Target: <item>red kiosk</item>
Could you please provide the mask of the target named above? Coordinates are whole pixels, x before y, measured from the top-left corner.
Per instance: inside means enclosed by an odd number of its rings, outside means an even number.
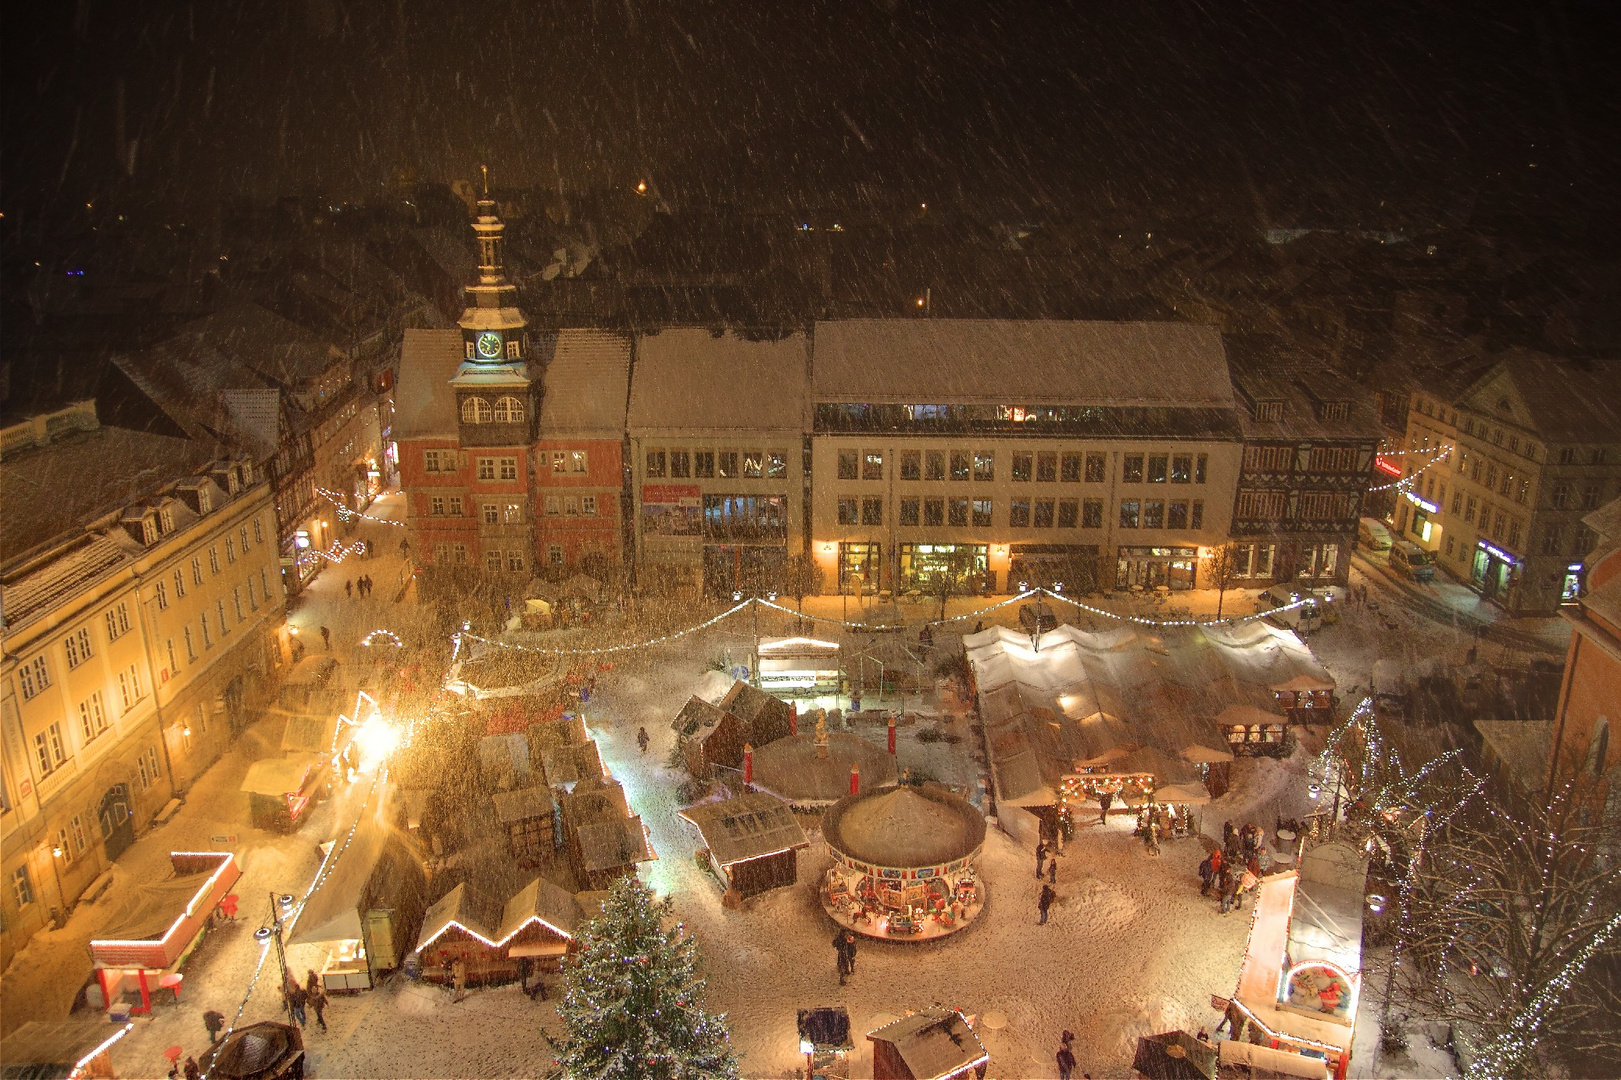
[[[172,874],[165,880],[137,888],[109,923],[103,937],[91,940],[89,949],[107,1008],[112,1012],[124,992],[139,990],[140,1004],[129,1009],[132,1014],[150,1013],[153,987],[168,987],[179,997],[179,968],[205,932],[210,916],[242,874],[231,852],[170,852]]]

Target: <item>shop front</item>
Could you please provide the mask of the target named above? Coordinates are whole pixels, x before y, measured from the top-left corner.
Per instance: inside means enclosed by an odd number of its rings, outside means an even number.
[[[1151,589],[1163,586],[1173,591],[1189,590],[1196,587],[1197,547],[1133,547],[1121,546],[1118,550],[1115,588],[1134,588]]]
[[[1584,571],[1584,563],[1572,563],[1565,566],[1560,593],[1560,605],[1574,605],[1579,603],[1583,587]]]
[[[738,544],[706,544],[703,550],[704,586],[707,595],[726,600],[738,593],[747,596],[762,596],[780,590],[787,558],[786,545]]]
[[[875,595],[881,586],[882,562],[882,545],[876,542],[858,541],[844,541],[839,543],[838,560],[838,587],[841,595]]]
[[[953,593],[974,591],[989,580],[989,545],[946,543],[941,544],[919,543],[906,543],[898,546],[900,591],[938,594],[943,580],[949,580]]]
[[[1098,550],[1094,545],[1011,544],[1008,592],[1019,592],[1038,587],[1082,593],[1095,591],[1098,581]]]
[[[1471,587],[1482,595],[1484,599],[1504,604],[1510,587],[1517,578],[1521,562],[1519,558],[1482,538],[1477,543],[1471,569]]]

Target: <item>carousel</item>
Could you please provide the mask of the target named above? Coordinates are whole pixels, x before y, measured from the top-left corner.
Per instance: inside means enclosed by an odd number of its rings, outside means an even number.
[[[822,905],[836,924],[871,938],[917,941],[944,937],[969,924],[982,912],[986,898],[985,886],[974,870],[987,831],[982,813],[969,802],[943,787],[924,785],[880,788],[863,794],[852,794],[833,805],[823,817],[822,832],[834,860],[820,888]]]

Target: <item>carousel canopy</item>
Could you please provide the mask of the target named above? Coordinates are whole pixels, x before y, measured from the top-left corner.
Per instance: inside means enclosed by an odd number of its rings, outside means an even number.
[[[822,833],[830,847],[857,861],[892,868],[919,868],[943,865],[975,854],[984,842],[985,817],[970,803],[944,788],[901,786],[845,797],[828,810],[822,821]]]
[[[819,756],[814,733],[801,732],[755,747],[753,763],[753,784],[791,803],[831,803],[849,794],[851,765],[859,765],[861,786],[865,789],[894,783],[897,776],[894,758],[882,747],[846,733],[829,733],[826,758]]]

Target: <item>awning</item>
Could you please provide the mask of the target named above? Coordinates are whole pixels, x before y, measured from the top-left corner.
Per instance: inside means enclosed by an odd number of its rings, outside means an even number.
[[[321,882],[306,900],[287,939],[287,944],[307,944],[331,941],[359,940],[362,936],[361,905],[366,887],[383,855],[388,838],[387,827],[368,815],[357,828],[347,847],[336,845],[323,868]]]
[[[253,763],[239,789],[244,792],[269,796],[282,796],[300,791],[314,762],[306,756],[266,759]]]
[[[1289,719],[1281,714],[1271,712],[1251,705],[1228,705],[1215,718],[1215,722],[1222,727],[1249,727],[1259,725],[1285,725]]]

